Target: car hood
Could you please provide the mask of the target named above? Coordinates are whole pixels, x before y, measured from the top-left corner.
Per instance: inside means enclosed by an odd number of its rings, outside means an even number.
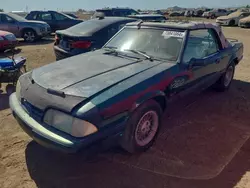
[[[0,30],[0,36],[7,36],[5,35],[14,34],[6,31]]]
[[[108,54],[103,50],[97,50],[97,51],[79,55],[59,61],[42,67],[34,70],[33,69],[32,78],[36,83],[42,87],[47,89],[49,88],[55,90],[64,92],[67,95],[83,97],[90,97],[127,79],[146,70],[163,63],[160,61],[139,60],[134,58],[120,57],[112,54]]]

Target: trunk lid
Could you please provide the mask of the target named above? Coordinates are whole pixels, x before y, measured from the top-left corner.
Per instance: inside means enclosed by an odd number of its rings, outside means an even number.
[[[92,40],[90,36],[78,36],[71,33],[66,30],[62,31],[60,31],[56,32],[56,40],[55,45],[59,46],[61,48],[66,51],[71,51],[72,49],[72,48],[71,44],[78,41],[90,41]]]

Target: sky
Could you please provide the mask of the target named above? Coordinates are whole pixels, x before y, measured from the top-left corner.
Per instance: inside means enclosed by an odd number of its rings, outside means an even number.
[[[204,6],[211,7],[233,7],[245,5],[250,4],[250,0],[169,0],[111,0],[0,0],[0,7],[6,11],[25,11],[27,6],[29,11],[34,10],[49,10],[70,11],[74,11],[80,8],[87,10],[93,10],[98,8],[109,7],[129,7],[137,9],[162,9],[174,6],[178,6],[182,7],[193,8]]]

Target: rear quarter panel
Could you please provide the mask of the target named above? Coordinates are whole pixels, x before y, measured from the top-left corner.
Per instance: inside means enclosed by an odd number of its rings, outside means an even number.
[[[231,61],[233,60],[237,60],[237,62],[241,61],[243,57],[244,47],[242,42],[236,41],[230,41],[231,47],[232,45],[231,52],[232,56],[231,57]]]

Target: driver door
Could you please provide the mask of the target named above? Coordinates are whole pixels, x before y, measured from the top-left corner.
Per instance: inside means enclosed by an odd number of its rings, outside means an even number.
[[[190,73],[191,77],[185,81],[185,83],[178,89],[182,97],[183,96],[190,93],[199,92],[207,88],[216,82],[220,76],[220,64],[222,61],[221,53],[219,51],[220,46],[219,45],[213,31],[209,29],[203,29],[201,30],[196,30],[190,31],[186,47],[183,56],[183,62],[186,66],[184,71]]]

